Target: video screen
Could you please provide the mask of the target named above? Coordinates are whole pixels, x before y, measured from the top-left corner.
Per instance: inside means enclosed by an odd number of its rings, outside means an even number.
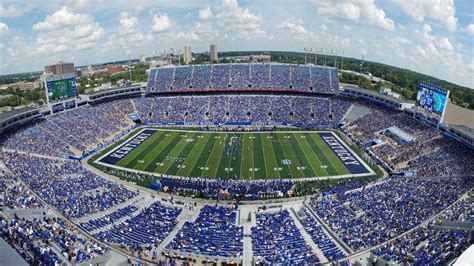
[[[71,78],[67,79],[50,81],[47,81],[46,84],[48,96],[49,101],[54,101],[66,99],[68,98],[77,96],[77,90],[75,78]]]
[[[422,108],[440,115],[442,115],[443,111],[444,111],[447,98],[448,91],[430,84],[421,82],[419,86],[418,91],[416,102],[416,105]]]

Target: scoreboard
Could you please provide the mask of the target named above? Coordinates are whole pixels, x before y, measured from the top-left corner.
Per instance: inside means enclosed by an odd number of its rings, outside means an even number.
[[[443,116],[446,106],[446,102],[449,96],[449,91],[430,84],[429,83],[421,82],[418,87],[418,91],[416,101],[416,105],[426,110],[437,114]]]
[[[75,74],[71,73],[71,74],[58,75],[45,78],[45,86],[47,98],[47,101],[50,102],[58,101],[67,99],[72,97],[76,97],[78,94],[75,77]]]

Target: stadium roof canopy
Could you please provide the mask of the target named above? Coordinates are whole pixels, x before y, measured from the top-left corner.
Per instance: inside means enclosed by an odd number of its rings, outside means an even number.
[[[373,96],[374,98],[378,98],[385,99],[385,100],[395,102],[400,104],[409,102],[395,97],[379,93],[379,92],[362,88],[361,88],[356,85],[346,84],[341,87],[345,90],[354,91],[358,92],[362,94]]]
[[[33,111],[40,110],[36,107],[23,107],[25,108],[15,109],[14,109],[10,111],[2,113],[0,113],[0,123],[11,119],[17,116]]]
[[[403,141],[408,143],[409,142],[415,141],[416,139],[415,137],[408,133],[395,126],[393,126],[386,129],[388,131],[392,134],[396,136]]]
[[[474,139],[474,129],[463,125],[454,125],[448,124],[449,127],[461,133],[466,136],[471,137],[469,138]]]

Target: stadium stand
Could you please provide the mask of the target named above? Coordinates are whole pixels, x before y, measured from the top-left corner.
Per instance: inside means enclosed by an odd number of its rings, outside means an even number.
[[[71,263],[80,263],[85,262],[95,257],[101,256],[108,252],[108,248],[92,240],[79,235],[77,230],[61,218],[48,218],[34,218],[33,220],[21,219],[14,219],[10,222],[0,217],[1,233],[2,237],[15,246],[19,248],[27,261],[33,264],[56,265],[62,262],[61,257]]]
[[[195,222],[186,222],[171,243],[166,248],[175,250],[208,256],[216,256],[232,258],[242,257],[243,248],[243,227],[235,225],[236,219],[236,212],[231,209],[223,207],[218,207],[204,206],[201,211]]]
[[[473,189],[474,151],[427,124],[422,123],[407,113],[339,95],[338,73],[336,69],[322,66],[257,63],[235,64],[192,65],[151,69],[146,90],[147,96],[86,105],[46,116],[14,130],[2,133],[0,159],[0,206],[3,212],[0,218],[0,235],[31,264],[49,265],[86,263],[109,252],[109,248],[86,236],[78,230],[92,232],[94,238],[129,252],[132,257],[144,250],[154,254],[144,258],[163,265],[183,263],[180,256],[189,255],[204,256],[210,263],[215,257],[245,260],[245,243],[250,244],[256,264],[317,264],[339,260],[340,265],[348,265],[345,255],[368,253],[374,258],[388,263],[423,264],[437,265],[450,263],[472,244],[472,233],[460,228],[445,228],[448,222],[473,224],[474,220],[473,200],[465,195]],[[413,172],[417,177],[392,177],[376,181],[352,181],[317,190],[302,208],[305,217],[300,220],[304,228],[298,228],[287,206],[279,206],[279,211],[270,210],[260,211],[261,203],[256,203],[246,222],[240,215],[238,207],[242,200],[260,200],[292,196],[297,182],[283,179],[243,181],[235,177],[220,179],[162,176],[158,180],[163,192],[186,197],[187,202],[197,203],[194,198],[233,200],[234,209],[200,202],[196,212],[165,203],[168,194],[149,194],[149,199],[140,204],[131,203],[139,192],[118,181],[112,181],[83,167],[79,161],[63,158],[91,150],[133,126],[127,115],[136,112],[145,126],[164,123],[207,127],[210,123],[217,126],[210,130],[228,130],[219,123],[241,126],[279,125],[326,129],[339,127],[355,103],[368,111],[353,117],[341,129],[356,144],[367,150],[369,155],[386,165],[390,173],[402,171]],[[17,210],[41,212],[50,206],[64,217],[45,215],[29,219],[8,214]],[[413,137],[413,141],[404,144],[389,136],[386,131],[391,126]],[[132,181],[149,181],[155,178],[146,174],[126,172]],[[287,205],[303,206],[303,199],[295,199]],[[159,259],[158,249],[171,251]],[[304,180],[301,186],[309,185],[313,180]],[[77,229],[70,222],[79,223]],[[318,247],[311,249],[312,242]]]
[[[328,67],[279,64],[266,64],[258,63],[256,64],[221,64],[169,67],[159,68],[151,70],[147,87],[147,93],[162,93],[166,92],[187,91],[246,90],[250,89],[254,91],[264,90],[287,91],[315,92],[327,94],[337,94],[339,90],[337,69]]]
[[[245,95],[222,95],[218,96],[190,96],[168,97],[138,98],[134,100],[135,104],[140,115],[145,122],[151,123],[184,121],[190,123],[215,122],[265,122],[286,123],[310,127],[318,125],[322,127],[333,127],[337,126],[351,105],[348,101],[335,98],[303,97],[304,96],[267,96]]]
[[[474,222],[473,214],[474,206],[472,199],[468,198],[457,202],[438,217],[427,225],[422,226],[409,233],[390,242],[379,248],[372,250],[373,254],[388,262],[395,263],[406,263],[424,265],[442,265],[448,263],[458,256],[469,247],[472,241],[469,230],[464,230],[460,228],[452,229],[443,229],[434,227],[438,222],[444,220],[470,222]]]
[[[257,225],[252,228],[252,238],[253,250],[257,263],[262,263],[262,266],[271,263],[317,264],[321,261],[319,259],[306,242],[290,216],[288,210],[284,210],[276,213],[260,213],[256,215]]]
[[[312,198],[311,205],[316,212],[331,228],[347,244],[355,251],[364,249],[381,243],[416,226],[433,215],[440,212],[454,202],[464,193],[473,188],[472,180],[456,178],[447,179],[441,178],[393,178],[378,184],[343,193]]]
[[[311,237],[318,247],[323,253],[328,260],[331,261],[339,259],[345,256],[343,251],[332,241],[328,235],[322,228],[322,227],[306,208],[303,208],[304,213],[306,214],[306,218],[302,222],[305,230],[309,233]]]
[[[135,196],[137,192],[132,192],[123,186],[114,182],[98,176],[89,171],[84,169],[78,161],[51,159],[30,156],[17,153],[1,153],[0,158],[10,170],[42,198],[50,204],[64,215],[71,218],[78,218],[91,213],[102,211],[127,200]]]
[[[56,114],[49,117],[29,126],[17,133],[10,133],[2,135],[0,143],[4,148],[50,156],[59,156],[63,154],[73,154],[74,148],[77,153],[84,152],[86,148],[90,148],[94,147],[130,126],[131,124],[126,115],[134,112],[130,99],[126,99],[103,103],[93,106],[86,106]]]
[[[177,218],[181,212],[181,209],[163,205],[158,202],[154,202],[149,206],[145,208],[137,215],[119,224],[114,226],[108,230],[100,232],[95,235],[99,239],[108,243],[115,243],[122,246],[132,247],[131,249],[143,247],[157,247],[167,236],[174,228],[177,224]]]

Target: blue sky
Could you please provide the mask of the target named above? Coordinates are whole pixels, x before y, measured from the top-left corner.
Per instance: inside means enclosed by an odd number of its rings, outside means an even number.
[[[302,51],[307,48],[334,50],[336,54],[359,58],[364,54],[366,59],[406,68],[438,77],[455,83],[474,88],[474,8],[471,0],[349,0],[345,1],[331,0],[278,0],[264,1],[228,0],[206,1],[202,0],[184,1],[175,0],[171,1],[149,0],[138,1],[122,0],[50,0],[46,1],[0,0],[0,74],[4,74],[40,70],[43,66],[60,60],[73,62],[77,65],[86,65],[127,58],[126,50],[131,50],[134,58],[142,54],[147,55],[172,48],[181,49],[183,45],[191,45],[194,52],[207,51],[211,42],[217,44],[220,51],[241,50],[275,50]]]

